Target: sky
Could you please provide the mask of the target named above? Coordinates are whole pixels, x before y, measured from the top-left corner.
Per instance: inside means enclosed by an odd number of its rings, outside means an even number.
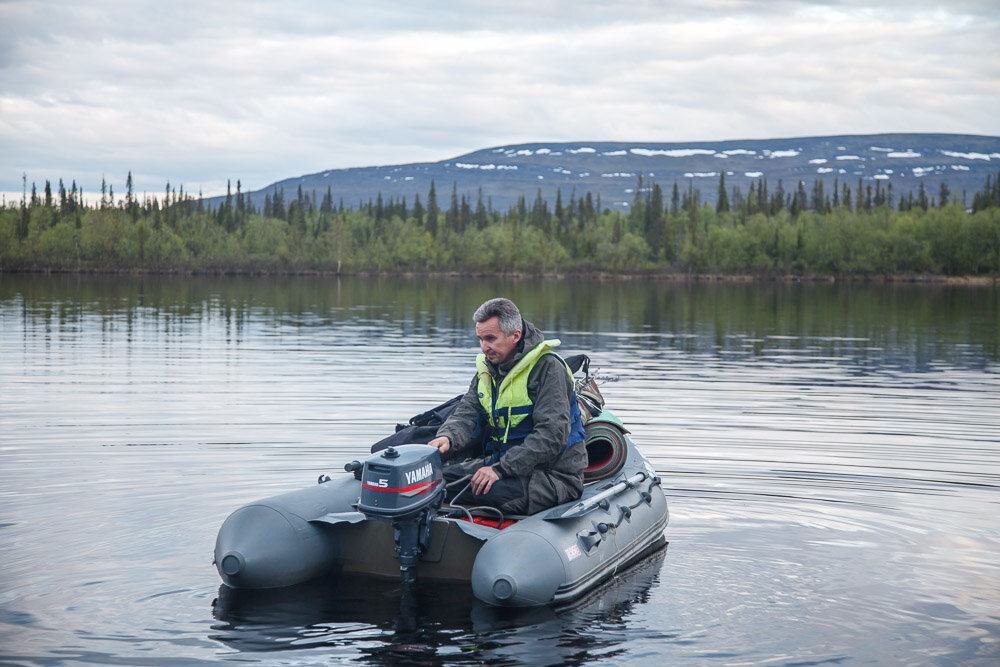
[[[8,203],[20,200],[24,186],[75,182],[91,197],[105,181],[121,194],[129,171],[137,193],[162,194],[167,184],[195,195],[223,194],[228,180],[254,191],[282,179],[329,169],[437,161],[496,146],[529,142],[592,141],[683,142],[896,132],[922,132],[1000,135],[1000,1],[846,0],[700,0],[616,2],[612,0],[284,1],[0,0],[0,191]]]

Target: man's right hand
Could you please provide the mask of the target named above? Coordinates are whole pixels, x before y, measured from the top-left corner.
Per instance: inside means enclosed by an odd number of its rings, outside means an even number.
[[[451,445],[450,440],[447,436],[441,436],[433,439],[428,442],[428,445],[432,446],[437,448],[442,455],[449,451]]]

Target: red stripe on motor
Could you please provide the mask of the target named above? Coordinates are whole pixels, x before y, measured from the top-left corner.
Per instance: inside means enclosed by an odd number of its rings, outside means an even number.
[[[362,483],[363,488],[386,492],[401,493],[411,491],[422,488],[425,488],[421,493],[425,492],[429,489],[423,487],[431,487],[436,483],[432,480],[427,482],[417,484],[397,489],[372,486]]]

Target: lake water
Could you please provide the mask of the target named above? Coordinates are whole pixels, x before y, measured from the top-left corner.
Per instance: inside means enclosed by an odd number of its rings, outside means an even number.
[[[679,284],[650,282],[423,279],[134,278],[0,275],[0,664],[259,664],[720,664],[1000,664],[1000,291],[996,287]],[[476,350],[470,314],[483,299],[501,294],[515,298],[528,318],[563,341],[563,351],[590,353],[609,407],[624,420],[662,478],[670,507],[669,546],[570,608],[500,611],[480,605],[465,588],[425,584],[404,599],[394,582],[332,580],[287,591],[237,595],[222,586],[211,561],[216,531],[229,512],[251,500],[313,484],[320,473],[336,474],[407,417],[465,390]]]

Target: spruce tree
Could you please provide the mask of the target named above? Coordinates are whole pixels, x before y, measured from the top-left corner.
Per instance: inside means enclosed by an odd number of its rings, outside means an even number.
[[[717,213],[728,213],[730,209],[728,196],[725,185],[725,172],[721,170],[718,191],[716,210]]]
[[[664,236],[665,214],[662,190],[658,184],[654,183],[645,211],[645,236],[654,260],[658,256]]]
[[[919,185],[917,201],[918,206],[925,211],[929,209],[929,200],[922,180]]]
[[[138,217],[138,204],[135,198],[133,180],[131,172],[130,170],[127,175],[126,186],[126,208],[132,218],[134,223]]]
[[[459,208],[460,206],[457,191],[457,181],[453,181],[453,186],[450,199],[450,204],[449,208],[445,213],[445,229],[452,231],[458,231]]]
[[[415,196],[413,211],[413,216],[418,226],[423,226],[425,211],[420,200],[418,192]]]
[[[824,184],[822,178],[816,178],[814,181],[811,203],[811,210],[818,212],[822,212],[825,207],[825,201]]]
[[[431,235],[436,237],[438,233],[438,219],[439,211],[436,194],[435,183],[432,178],[428,195],[427,216],[427,228]]]
[[[458,226],[457,231],[462,234],[467,229],[468,229],[472,221],[472,210],[466,195],[463,193],[460,200],[460,204],[459,213],[457,221]]]
[[[643,183],[642,173],[639,173],[635,193],[628,220],[630,229],[641,233],[644,227],[645,215],[645,202],[642,195]]]
[[[486,228],[488,224],[487,214],[487,210],[483,200],[482,186],[478,190],[477,202],[475,214],[475,227],[480,230]]]

